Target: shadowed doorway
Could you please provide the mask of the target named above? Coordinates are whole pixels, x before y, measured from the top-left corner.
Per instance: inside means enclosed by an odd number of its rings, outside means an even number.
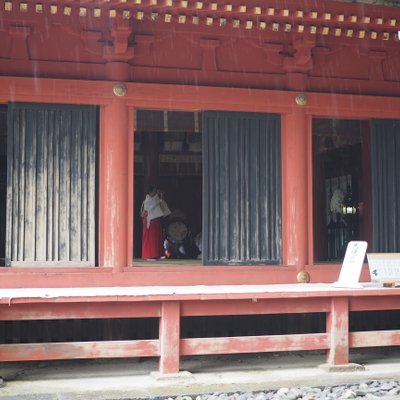
[[[149,187],[154,186],[163,192],[164,198],[171,212],[169,216],[162,219],[165,251],[170,250],[167,258],[186,261],[201,259],[202,209],[202,151],[201,114],[197,112],[167,111],[161,110],[136,110],[135,115],[134,165],[135,215],[134,257],[137,262],[149,262],[153,260],[142,260],[142,231],[141,206]],[[166,259],[158,262],[168,263]]]

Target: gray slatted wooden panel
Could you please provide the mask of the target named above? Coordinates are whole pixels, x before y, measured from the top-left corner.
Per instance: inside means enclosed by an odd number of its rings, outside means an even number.
[[[281,155],[280,116],[268,114],[222,112],[203,112],[203,155],[204,159],[203,184],[203,260],[205,264],[275,264],[281,262],[282,245],[281,222]]]
[[[5,262],[5,253],[6,221],[6,162],[6,157],[0,154],[0,266],[4,266]]]
[[[0,266],[4,266],[5,260],[5,239],[6,217],[6,180],[7,165],[6,167],[7,155],[7,108],[0,105]]]
[[[6,244],[6,265],[13,266],[62,265],[95,265],[96,211],[96,170],[97,148],[97,110],[95,106],[12,103],[9,107],[8,117],[7,184],[7,221]]]
[[[372,184],[372,211],[373,233],[373,251],[378,252],[400,252],[400,139],[400,120],[371,120],[371,162]]]

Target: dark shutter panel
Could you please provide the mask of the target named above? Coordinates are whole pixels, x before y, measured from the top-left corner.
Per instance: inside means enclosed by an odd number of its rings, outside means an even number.
[[[281,262],[282,243],[281,232],[281,158],[280,117],[276,115],[249,113],[216,112],[203,112],[204,163],[203,184],[203,200],[204,204],[203,223],[203,260],[205,264],[275,264]]]
[[[9,107],[8,115],[7,190],[7,214],[6,263],[11,266],[26,265],[95,265],[96,197],[97,112],[96,107],[87,106],[12,103]]]
[[[378,252],[400,252],[400,139],[400,120],[371,120],[371,162],[372,184],[372,212],[373,234],[373,251]]]

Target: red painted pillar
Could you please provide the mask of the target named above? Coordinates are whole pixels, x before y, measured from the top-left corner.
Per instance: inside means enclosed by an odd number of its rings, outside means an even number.
[[[288,265],[296,266],[298,271],[303,270],[308,261],[308,242],[307,238],[308,210],[307,196],[308,192],[307,182],[308,148],[308,118],[303,107],[294,105],[292,112],[282,116],[282,150],[283,186],[282,208],[283,214],[283,251],[284,263]]]
[[[101,109],[100,148],[100,243],[100,266],[113,267],[116,273],[129,264],[127,258],[128,252],[128,198],[129,176],[128,171],[129,133],[129,109],[122,99],[115,98],[111,103]]]
[[[164,301],[162,304],[159,331],[160,354],[159,367],[159,372],[164,374],[173,373],[179,373],[180,355],[180,348],[179,344],[180,338],[180,305],[179,301]]]
[[[329,336],[329,340],[330,348],[327,352],[327,363],[330,365],[346,365],[349,361],[349,311],[348,298],[344,297],[335,297],[331,299],[331,309],[327,316],[327,332]]]

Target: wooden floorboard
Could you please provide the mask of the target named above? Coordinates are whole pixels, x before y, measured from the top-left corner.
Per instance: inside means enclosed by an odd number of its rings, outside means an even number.
[[[198,259],[173,259],[157,260],[135,259],[134,258],[132,265],[132,266],[136,267],[153,266],[201,266],[202,264],[202,260]]]

